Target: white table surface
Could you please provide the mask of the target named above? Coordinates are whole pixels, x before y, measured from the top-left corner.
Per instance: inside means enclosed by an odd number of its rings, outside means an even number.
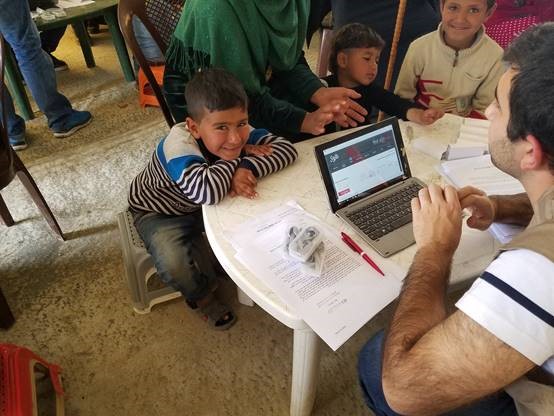
[[[236,253],[226,236],[236,226],[294,199],[306,210],[335,228],[339,234],[342,229],[355,237],[355,232],[330,211],[327,197],[312,147],[346,133],[342,132],[323,136],[296,144],[299,156],[296,162],[282,171],[260,180],[257,187],[259,197],[255,200],[228,197],[218,205],[204,206],[203,213],[206,232],[213,251],[222,265],[241,291],[266,311],[281,322],[294,330],[293,373],[291,405],[291,416],[310,414],[314,399],[320,348],[319,339],[300,317],[290,308],[260,279],[253,274],[234,257]],[[406,146],[412,174],[427,183],[441,183],[442,179],[436,170],[439,161],[410,148],[408,136],[433,138],[438,141],[451,143],[455,141],[462,121],[460,117],[447,115],[432,126],[425,127],[401,122],[401,128]],[[460,250],[454,259],[451,280],[451,285],[467,284],[489,264],[498,245],[489,234],[464,228]],[[389,258],[407,270],[415,253],[415,244]],[[356,240],[362,247],[378,263],[379,255],[360,239]]]

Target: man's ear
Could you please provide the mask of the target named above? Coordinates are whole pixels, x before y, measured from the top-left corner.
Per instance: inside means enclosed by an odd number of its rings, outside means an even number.
[[[188,129],[192,135],[197,140],[201,138],[200,136],[199,129],[199,124],[190,117],[186,117],[185,121]]]
[[[522,171],[528,171],[540,169],[544,163],[547,163],[546,156],[538,139],[533,135],[528,135],[523,141],[523,154],[522,158],[520,162],[520,167]]]
[[[342,69],[345,69],[347,65],[348,60],[348,56],[346,52],[345,52],[342,51],[337,54],[337,66]]]

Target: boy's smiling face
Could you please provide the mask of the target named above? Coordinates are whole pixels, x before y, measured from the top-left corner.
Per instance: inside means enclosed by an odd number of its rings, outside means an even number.
[[[441,0],[442,29],[444,34],[444,40],[447,45],[457,50],[469,48],[475,40],[475,36],[483,24],[492,14],[496,6],[487,10],[487,0]]]
[[[339,52],[337,59],[338,69],[340,73],[341,85],[347,87],[352,88],[361,85],[367,86],[374,81],[377,74],[379,61],[381,50],[372,46],[371,48],[353,48]]]
[[[250,129],[248,123],[248,114],[246,109],[239,107],[235,107],[227,110],[209,112],[205,110],[203,116],[199,122],[194,121],[191,117],[187,117],[186,122],[189,130],[195,139],[201,139],[210,153],[225,160],[232,160],[239,157],[244,146],[248,140]]]

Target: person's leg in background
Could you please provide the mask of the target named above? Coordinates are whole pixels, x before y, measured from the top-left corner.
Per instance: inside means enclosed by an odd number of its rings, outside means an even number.
[[[2,82],[3,98],[0,102],[0,123],[3,123],[3,117],[5,112],[8,136],[10,144],[14,150],[21,150],[26,148],[27,144],[25,138],[25,123],[22,117],[21,117],[16,114],[12,98],[5,84],[1,81]]]
[[[376,416],[400,416],[390,408],[386,401],[382,387],[382,364],[384,335],[384,331],[381,330],[367,342],[360,352],[358,366],[358,375],[363,396],[369,408],[374,412]],[[517,416],[517,411],[513,400],[506,392],[503,391],[483,399],[478,402],[463,408],[446,413],[444,416]]]
[[[56,137],[66,137],[88,124],[93,116],[87,111],[77,111],[72,109],[71,105],[65,96],[58,92],[55,73],[52,61],[42,49],[38,30],[31,17],[27,1],[0,0],[0,31],[13,50],[22,74],[37,104],[48,120],[48,125]]]
[[[67,26],[62,27],[50,29],[40,32],[41,45],[43,50],[49,55],[53,62],[54,67],[55,71],[60,71],[67,70],[68,66],[66,62],[57,58],[53,54],[56,50],[66,30]]]

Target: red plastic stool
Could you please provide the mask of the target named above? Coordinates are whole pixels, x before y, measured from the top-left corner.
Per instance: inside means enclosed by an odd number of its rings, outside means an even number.
[[[146,107],[147,105],[159,107],[158,101],[150,84],[146,76],[140,67],[138,74],[139,99],[139,103],[142,108]],[[163,84],[163,78],[165,67],[165,65],[158,65],[154,66],[150,66],[150,70],[151,70],[160,88]]]
[[[38,412],[35,372],[35,368],[43,373],[48,374],[56,395],[56,416],[64,416],[63,391],[60,374],[61,370],[59,366],[47,362],[28,349],[10,344],[0,344],[0,416],[36,416]]]

